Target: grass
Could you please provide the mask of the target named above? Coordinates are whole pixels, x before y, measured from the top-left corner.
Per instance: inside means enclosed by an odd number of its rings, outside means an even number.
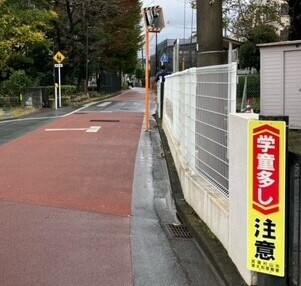
[[[3,119],[16,118],[21,117],[35,113],[39,111],[41,109],[33,108],[27,108],[15,107],[17,108],[1,109],[0,107],[0,120]]]

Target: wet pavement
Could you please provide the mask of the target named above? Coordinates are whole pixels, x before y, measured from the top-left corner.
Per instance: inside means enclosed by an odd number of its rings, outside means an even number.
[[[224,285],[208,260],[193,238],[177,238],[166,232],[166,226],[179,224],[171,192],[170,180],[155,119],[151,120],[151,132],[146,132],[143,127],[144,111],[144,89],[133,89],[128,92],[103,102],[92,104],[79,110],[61,109],[57,111],[48,110],[29,118],[0,123],[0,154],[2,165],[0,172],[0,223],[2,242],[0,249],[0,285],[62,285],[147,286]]]

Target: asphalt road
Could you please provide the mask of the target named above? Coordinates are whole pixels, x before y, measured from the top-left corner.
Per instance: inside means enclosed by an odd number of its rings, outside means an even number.
[[[55,111],[49,110],[30,118],[0,122],[0,154],[2,167],[0,171],[0,225],[2,242],[0,246],[0,285],[59,285],[150,286],[221,285],[217,275],[192,238],[176,238],[166,232],[166,226],[179,224],[171,198],[168,174],[156,124],[153,119],[151,131],[146,133],[143,127],[144,109],[144,89],[134,89],[117,97],[76,110],[65,108]]]

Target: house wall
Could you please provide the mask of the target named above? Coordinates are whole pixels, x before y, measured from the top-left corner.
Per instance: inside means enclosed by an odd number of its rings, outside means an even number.
[[[261,85],[260,110],[263,115],[289,115],[289,124],[291,128],[301,128],[301,119],[300,115],[301,105],[301,83],[300,79],[301,67],[301,42],[297,41],[290,44],[285,42],[281,45],[265,45],[260,47],[261,59]]]
[[[301,106],[301,81],[300,77],[301,73],[301,50],[296,50],[294,51],[285,51],[284,54],[284,114],[289,115],[289,119],[290,123],[289,124],[291,128],[296,128],[301,129],[301,118],[300,114]]]
[[[268,48],[261,50],[261,72],[260,70],[261,78],[261,86],[260,109],[262,114],[270,113],[269,115],[283,115],[283,91],[282,76],[283,65],[282,60],[283,52],[278,48]]]

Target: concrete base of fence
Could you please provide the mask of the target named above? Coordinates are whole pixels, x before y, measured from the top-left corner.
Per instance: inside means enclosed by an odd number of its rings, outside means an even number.
[[[247,239],[247,227],[248,223],[247,219],[248,197],[248,124],[250,119],[258,119],[258,114],[250,113],[239,114],[231,114],[229,121],[229,201],[229,254],[238,268],[241,274],[248,283],[250,285],[256,285],[256,276],[251,273],[247,268],[247,256],[248,250]]]
[[[194,210],[221,242],[228,251],[229,239],[228,227],[229,223],[228,218],[228,200],[209,183],[204,179],[200,178],[200,176],[196,176],[190,172],[182,154],[178,144],[176,143],[172,134],[172,130],[166,125],[163,122],[163,129],[166,135],[180,180],[182,187],[185,200]]]
[[[174,162],[181,184],[185,200],[192,208],[195,212],[221,242],[244,279],[248,285],[256,285],[256,275],[247,269],[247,190],[248,186],[247,179],[247,173],[248,165],[247,160],[248,152],[247,148],[248,144],[248,122],[250,118],[258,119],[258,114],[234,114],[230,116],[229,129],[229,160],[230,164],[229,185],[229,198],[224,197],[214,186],[198,175],[193,174],[189,169],[171,128],[163,120],[163,129],[165,133]]]
[[[172,195],[176,206],[177,213],[180,219],[188,228],[197,242],[201,250],[207,259],[209,264],[213,268],[223,285],[247,286],[245,282],[239,273],[224,247],[207,226],[187,203],[184,198],[182,189],[177,171],[170,150],[165,134],[161,128],[161,121],[158,121],[158,124],[166,160],[168,168],[172,191]]]

